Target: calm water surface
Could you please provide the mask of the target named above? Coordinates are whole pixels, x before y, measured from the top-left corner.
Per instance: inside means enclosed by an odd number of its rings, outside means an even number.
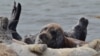
[[[81,17],[84,17],[88,19],[89,20],[88,33],[87,37],[87,41],[90,41],[97,38],[100,38],[100,19],[98,19],[95,17],[93,16],[100,16],[100,0],[16,0],[16,1],[21,3],[22,5],[22,11],[19,23],[17,29],[21,36],[23,36],[23,37],[28,34],[34,34],[40,31],[42,26],[44,26],[46,24],[54,22],[59,23],[65,31],[69,31],[77,22]],[[1,0],[0,3],[0,16],[5,16],[10,18],[11,11],[13,4],[14,0]]]

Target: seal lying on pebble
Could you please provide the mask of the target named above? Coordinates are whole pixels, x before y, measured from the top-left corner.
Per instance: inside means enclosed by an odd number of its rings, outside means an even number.
[[[11,17],[9,21],[8,28],[12,34],[12,37],[17,40],[22,40],[21,36],[19,35],[16,29],[17,27],[18,21],[19,23],[19,19],[21,12],[21,4],[19,2],[17,6],[16,7],[16,2],[14,2],[14,4],[12,12]]]
[[[87,33],[87,29],[88,23],[89,25],[88,19],[87,19],[83,17],[81,18],[80,19],[77,24],[78,25],[76,25],[72,28],[70,32],[64,32],[67,34],[64,34],[68,37],[76,38],[76,39],[80,40],[85,41]]]

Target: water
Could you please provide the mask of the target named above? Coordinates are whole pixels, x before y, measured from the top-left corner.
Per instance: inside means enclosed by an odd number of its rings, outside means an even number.
[[[55,22],[60,24],[64,30],[64,31],[68,31],[76,24],[79,19],[79,18],[84,17],[88,19],[89,21],[88,32],[87,39],[85,40],[90,41],[94,39],[99,38],[100,38],[100,19],[98,19],[95,17],[93,16],[100,16],[100,0],[16,0],[16,1],[21,3],[22,5],[22,11],[19,23],[17,29],[21,36],[23,37],[28,34],[34,34],[40,31],[42,26],[44,26],[46,24],[50,23]],[[0,3],[0,16],[5,16],[10,18],[10,16],[14,0],[1,0]]]

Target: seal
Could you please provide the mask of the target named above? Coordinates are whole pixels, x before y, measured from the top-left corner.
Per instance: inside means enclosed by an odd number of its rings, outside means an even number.
[[[85,41],[87,33],[87,27],[89,23],[88,19],[87,19],[83,17],[81,18],[80,18],[78,22],[71,30],[72,31],[66,32],[65,31],[65,36],[75,38],[79,40]]]
[[[35,43],[43,43],[47,44],[48,47],[55,48],[59,48],[64,47],[64,41],[63,43],[64,39],[63,31],[59,24],[55,23],[51,23],[46,25],[45,25],[40,32],[39,35],[36,40]]]
[[[81,41],[79,41],[80,43],[82,41],[83,43],[85,41],[87,33],[87,29],[88,23],[89,25],[88,19],[87,19],[83,17],[81,18],[80,18],[78,22],[71,30],[72,31],[67,32],[63,31],[63,33],[59,34],[56,36],[56,35],[57,34],[52,33],[54,34],[52,34],[50,32],[49,30],[48,33],[45,34],[49,36],[50,34],[52,35],[55,35],[57,38],[58,35],[62,36],[60,35],[64,36],[63,35],[66,37],[72,37],[70,38],[66,38],[70,40],[70,42],[74,42],[72,43],[76,42],[76,39]],[[37,37],[36,36],[40,37],[37,35],[41,34],[41,32],[39,33],[34,35],[30,35],[25,38],[24,41],[25,43],[30,44],[34,44],[35,41]],[[61,26],[58,27],[56,23],[54,23],[46,25],[47,28],[52,28],[50,29],[55,28],[60,28],[61,30]],[[52,25],[55,25],[53,27],[49,27]],[[41,31],[46,32],[45,30],[41,30]],[[69,39],[75,39],[73,41]],[[41,28],[44,29],[45,29],[45,27]],[[38,39],[37,43],[39,41]],[[58,32],[60,32],[59,30]],[[49,35],[47,34],[49,33]],[[57,31],[56,30],[56,32],[57,32]],[[44,37],[44,39],[45,39],[45,38]]]
[[[11,32],[14,39],[18,40],[22,40],[21,36],[19,35],[16,29],[17,27],[18,21],[19,23],[19,19],[21,12],[21,4],[19,2],[17,6],[16,7],[16,2],[14,2],[14,4],[12,12],[11,17],[9,21],[8,28]]]
[[[66,37],[64,32],[60,25],[56,23],[50,23],[46,25],[42,28],[42,29],[38,35],[35,40],[35,44],[47,44],[48,47],[53,48],[62,48],[69,47],[70,48],[78,46],[76,45],[81,45],[82,43],[86,43],[85,42],[80,40],[68,37]]]

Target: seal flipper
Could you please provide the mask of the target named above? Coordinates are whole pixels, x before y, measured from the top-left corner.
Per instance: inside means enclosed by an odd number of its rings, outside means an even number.
[[[81,17],[76,25],[75,25],[73,29],[72,28],[70,32],[66,32],[63,34],[67,37],[70,37],[75,38],[79,40],[85,41],[86,40],[87,32],[87,27],[89,23],[88,19],[87,19],[83,17],[82,18]]]
[[[9,29],[16,31],[17,24],[18,24],[21,11],[21,4],[19,2],[17,8],[16,6],[16,2],[14,2],[14,6],[12,12],[11,19],[9,23],[9,27],[8,25]]]
[[[8,30],[11,30],[12,35],[14,39],[19,40],[23,39],[21,37],[16,30],[17,24],[18,24],[21,11],[21,4],[19,2],[16,8],[16,2],[14,2],[14,6],[12,12],[11,18],[9,22],[8,28],[10,29]]]

